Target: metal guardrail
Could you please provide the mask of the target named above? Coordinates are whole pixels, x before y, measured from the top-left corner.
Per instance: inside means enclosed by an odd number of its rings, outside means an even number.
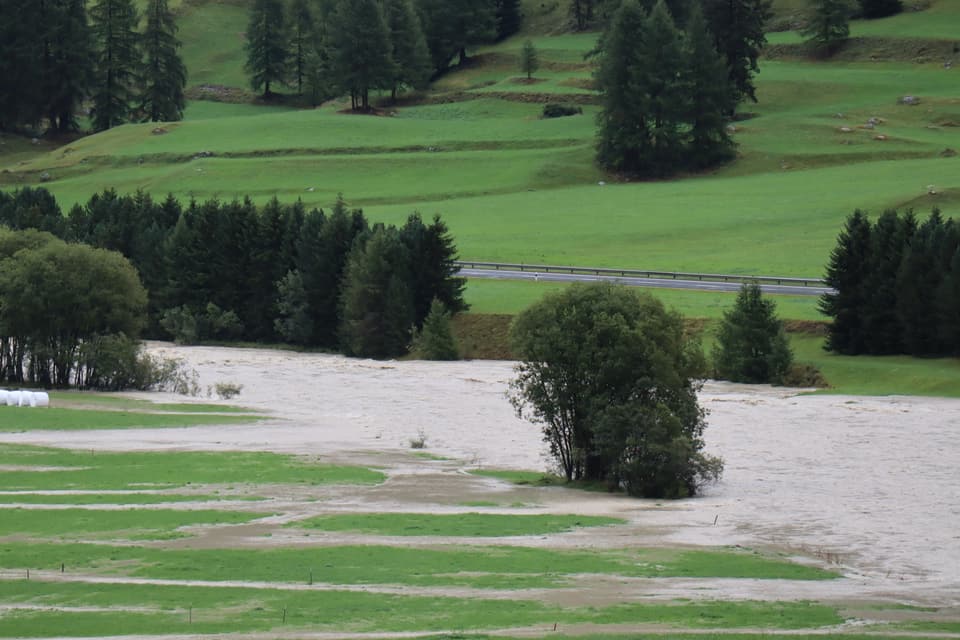
[[[827,286],[823,280],[819,279],[776,276],[696,273],[585,267],[484,262],[462,260],[454,263],[461,268],[519,271],[524,272],[580,274],[587,275],[632,277],[712,282],[731,282],[823,287]]]

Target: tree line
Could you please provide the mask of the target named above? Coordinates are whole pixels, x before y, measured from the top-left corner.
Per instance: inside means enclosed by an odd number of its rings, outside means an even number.
[[[44,125],[53,131],[64,133],[78,130],[80,116],[88,113],[94,130],[101,131],[131,121],[169,121],[182,119],[186,69],[180,57],[175,18],[166,0],[148,0],[144,16],[140,15],[133,0],[96,0],[88,12],[86,0],[0,0],[0,106],[0,129],[36,128]]]
[[[329,97],[350,94],[353,109],[369,109],[370,91],[390,91],[395,98],[400,89],[423,89],[430,79],[444,72],[457,57],[464,62],[469,47],[507,37],[519,29],[522,17],[519,0],[255,0],[250,8],[246,46],[246,69],[253,89],[270,98],[277,85],[294,87],[298,95],[306,95],[314,105]]]
[[[847,355],[870,354],[908,354],[916,356],[960,355],[960,223],[943,217],[939,209],[934,209],[927,220],[919,223],[913,212],[884,211],[873,223],[865,212],[857,209],[847,220],[830,257],[825,280],[835,292],[824,295],[820,303],[821,312],[832,318],[826,345],[827,350]]]
[[[438,216],[428,223],[412,213],[402,227],[369,223],[360,209],[350,209],[341,198],[329,212],[274,200],[259,208],[249,200],[182,204],[171,196],[157,202],[144,192],[122,197],[109,189],[71,208],[65,217],[53,197],[46,190],[25,188],[11,195],[0,193],[0,224],[13,229],[35,228],[69,241],[115,251],[127,257],[139,273],[147,293],[145,327],[149,336],[173,338],[183,342],[239,340],[265,342],[283,341],[304,346],[344,351],[347,355],[381,358],[406,354],[415,330],[422,327],[436,299],[444,312],[455,313],[467,309],[463,296],[465,281],[456,276],[456,247],[447,226]]]

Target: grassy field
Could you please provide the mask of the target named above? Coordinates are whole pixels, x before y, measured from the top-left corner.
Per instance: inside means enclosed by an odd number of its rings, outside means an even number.
[[[250,453],[163,452],[113,453],[90,451],[85,452],[16,445],[0,444],[0,485],[6,490],[32,491],[66,489],[101,490],[176,488],[198,483],[225,485],[259,483],[291,483],[312,485],[333,484],[374,484],[383,481],[383,474],[368,469],[322,464],[296,457],[262,452]]]
[[[373,513],[369,514],[345,514],[321,516],[302,521],[291,523],[293,527],[326,531],[352,531],[382,535],[409,536],[449,536],[492,537],[538,535],[569,531],[576,527],[590,527],[624,523],[622,519],[573,515],[511,515],[468,513],[448,514]]]
[[[119,410],[103,411],[80,409],[50,408],[40,409],[20,407],[4,407],[0,413],[0,431],[54,430],[109,429],[177,427],[207,425],[248,423],[263,420],[262,416],[238,415],[217,415],[209,413],[144,413]]]

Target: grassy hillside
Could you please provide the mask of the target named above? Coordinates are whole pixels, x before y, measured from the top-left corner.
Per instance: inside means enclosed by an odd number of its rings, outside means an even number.
[[[454,230],[463,257],[490,260],[814,276],[820,275],[841,223],[854,208],[915,207],[922,216],[934,205],[950,216],[960,213],[960,158],[945,150],[960,149],[960,101],[955,74],[938,60],[870,62],[870,56],[821,63],[783,55],[763,61],[757,81],[759,103],[743,105],[750,118],[734,123],[738,160],[711,173],[671,181],[627,184],[603,174],[592,164],[597,96],[590,88],[590,66],[582,56],[594,46],[596,34],[564,34],[563,5],[528,3],[525,34],[477,51],[471,64],[442,78],[422,101],[385,108],[380,117],[343,114],[339,103],[314,110],[202,101],[191,102],[183,123],[128,125],[49,151],[31,148],[0,154],[0,188],[43,184],[68,206],[104,188],[199,198],[301,199],[309,205],[329,206],[339,192],[375,220],[398,222],[412,211],[442,214]],[[246,17],[246,2],[185,0],[178,8],[193,95],[234,99],[244,96],[242,40]],[[960,13],[960,0],[937,0],[926,10],[854,25],[854,35],[883,47],[894,37],[939,46]],[[533,38],[543,63],[534,83],[522,82],[516,60],[526,37]],[[582,105],[583,115],[549,120],[539,118],[545,101],[570,101]],[[793,318],[816,316],[810,302],[789,306]],[[770,41],[790,44],[795,34],[774,33]],[[921,99],[917,107],[897,104],[908,93]],[[782,16],[796,7],[781,3]]]

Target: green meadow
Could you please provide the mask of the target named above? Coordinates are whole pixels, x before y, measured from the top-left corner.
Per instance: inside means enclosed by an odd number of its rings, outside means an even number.
[[[220,415],[208,413],[145,413],[120,410],[101,411],[84,409],[48,408],[40,410],[23,407],[4,407],[0,414],[0,432],[36,430],[74,430],[183,427],[192,426],[248,423],[262,420],[262,416],[240,415]]]
[[[387,513],[372,513],[368,514],[344,514],[320,516],[292,523],[293,527],[326,531],[351,531],[381,535],[410,536],[450,536],[491,537],[537,535],[569,531],[577,527],[590,527],[624,523],[621,519],[606,517],[594,517],[575,515],[508,515],[472,513],[443,514]]]
[[[308,459],[264,452],[127,452],[77,451],[21,445],[0,444],[0,485],[4,490],[39,491],[63,489],[92,490],[160,489],[181,487],[193,484],[303,484],[312,485],[335,484],[376,484],[384,479],[383,473],[363,468],[323,464]]]

